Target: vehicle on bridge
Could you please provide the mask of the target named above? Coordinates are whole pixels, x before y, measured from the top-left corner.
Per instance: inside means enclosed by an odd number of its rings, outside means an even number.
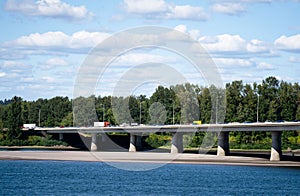
[[[197,121],[193,121],[193,125],[201,125],[202,123],[202,121],[200,120],[195,120]]]
[[[32,123],[33,124],[23,124],[23,127],[21,128],[28,130],[34,130],[36,128],[36,124]]]
[[[106,122],[94,122],[94,127],[109,127],[110,125],[110,123],[105,121]]]

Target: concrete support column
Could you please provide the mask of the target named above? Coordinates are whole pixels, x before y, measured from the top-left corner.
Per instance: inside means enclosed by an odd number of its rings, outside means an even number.
[[[97,135],[98,134],[94,133],[92,135],[91,147],[91,151],[97,151]]]
[[[218,143],[217,156],[225,156],[229,154],[229,132],[220,132],[218,136]]]
[[[280,158],[282,154],[281,143],[281,131],[273,131],[272,133],[271,131],[272,141],[271,154],[270,161],[280,161]]]
[[[63,133],[59,133],[59,140],[62,141],[63,139]]]
[[[182,153],[183,151],[183,133],[178,132],[176,133],[172,133],[172,138],[171,153]]]
[[[142,136],[140,135],[136,135],[136,146],[138,149],[142,147]]]
[[[130,134],[130,141],[129,152],[136,152],[136,135],[132,134]]]

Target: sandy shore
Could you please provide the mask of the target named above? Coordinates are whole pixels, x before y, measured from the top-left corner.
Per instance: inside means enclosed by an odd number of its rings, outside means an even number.
[[[300,167],[300,162],[292,161],[270,161],[264,158],[248,157],[229,156],[223,157],[219,157],[215,155],[191,154],[187,153],[181,154],[159,153],[147,152],[97,152],[75,151],[0,151],[0,160],[45,160],[68,161],[85,161],[108,162],[137,162],[144,163],[142,162],[151,163],[174,163],[197,164],[210,164],[233,165],[263,166],[290,167]]]

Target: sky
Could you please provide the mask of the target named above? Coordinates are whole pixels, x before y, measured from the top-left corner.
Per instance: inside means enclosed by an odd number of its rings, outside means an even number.
[[[187,0],[183,1],[169,0],[113,0],[109,1],[89,0],[1,0],[0,25],[1,23],[0,44],[0,100],[9,99],[14,96],[19,96],[27,100],[35,100],[39,98],[51,98],[57,96],[66,96],[73,98],[78,74],[93,50],[106,40],[132,28],[147,26],[157,26],[182,32],[201,45],[212,59],[224,84],[237,80],[241,80],[245,83],[259,83],[268,76],[274,76],[278,79],[293,83],[299,82],[300,70],[300,0],[211,0],[195,1]],[[135,85],[129,88],[127,94],[142,94],[151,95],[157,85],[169,85],[183,80],[203,86],[207,85],[205,79],[186,58],[174,51],[161,48],[140,47],[126,51],[118,55],[114,59],[97,78],[97,83],[92,85],[94,94],[103,96],[116,94],[116,89],[127,88],[123,81],[134,80]],[[127,43],[137,41],[129,37]],[[85,79],[93,77],[86,73]],[[172,78],[167,81],[161,78]],[[91,68],[90,73],[95,72]]]

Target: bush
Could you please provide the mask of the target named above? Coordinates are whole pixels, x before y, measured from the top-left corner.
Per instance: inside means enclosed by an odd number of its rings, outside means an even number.
[[[29,144],[33,146],[55,146],[60,145],[67,146],[67,143],[61,141],[53,140],[52,140],[50,136],[45,137],[37,136],[29,136],[28,141]]]
[[[157,148],[165,145],[171,141],[172,139],[173,138],[169,135],[162,135],[154,134],[150,134],[149,137],[147,137],[145,141],[152,147]]]
[[[22,140],[14,139],[12,140],[4,140],[0,141],[0,146],[24,146],[28,145],[28,142],[26,140]]]

